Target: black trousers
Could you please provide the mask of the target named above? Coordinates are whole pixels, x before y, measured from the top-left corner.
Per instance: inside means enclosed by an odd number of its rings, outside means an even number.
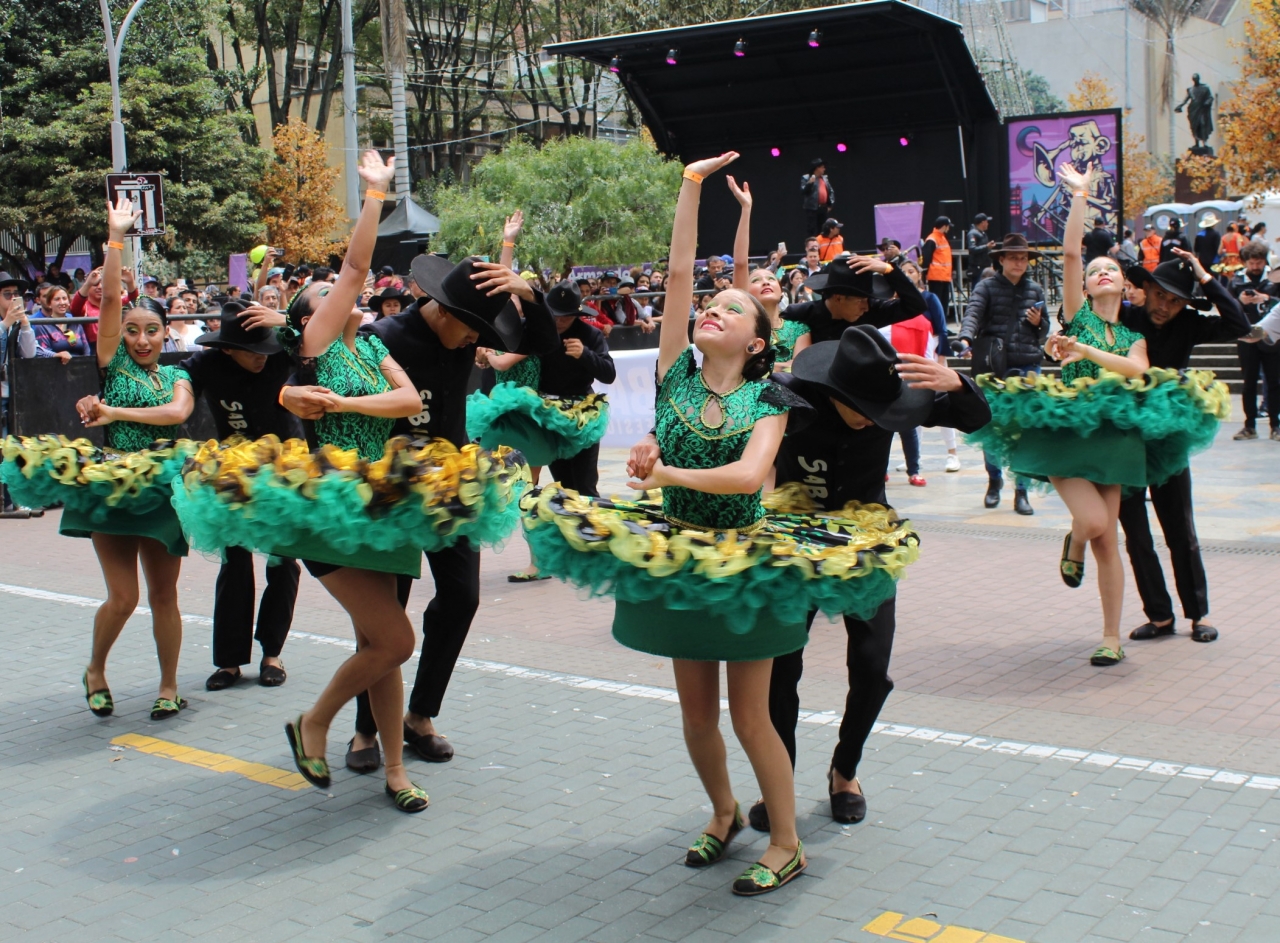
[[[300,578],[300,567],[295,559],[282,558],[279,565],[266,567],[267,584],[258,607],[257,628],[254,632],[254,605],[256,593],[253,557],[248,549],[227,546],[223,563],[216,581],[213,620],[213,664],[219,668],[235,668],[252,662],[252,643],[255,638],[261,646],[263,657],[279,657],[291,626]]]
[[[584,495],[598,496],[598,459],[600,447],[598,443],[569,458],[554,461],[549,465],[552,479],[560,482],[564,487],[573,489]]]
[[[1150,498],[1171,554],[1176,586],[1185,618],[1194,621],[1207,616],[1209,611],[1207,582],[1194,522],[1191,473],[1189,467],[1162,485],[1150,487]],[[1167,589],[1159,557],[1155,549],[1149,525],[1144,493],[1140,492],[1121,502],[1119,519],[1125,534],[1127,551],[1147,618],[1155,623],[1173,619],[1172,601]]]
[[[944,320],[949,317],[952,287],[951,281],[931,281],[927,282],[928,290],[935,294],[938,298],[941,304],[944,316]]]
[[[871,618],[865,621],[846,615],[844,621],[848,639],[846,660],[849,684],[845,711],[839,730],[839,740],[833,755],[833,767],[846,779],[854,778],[867,739],[894,684],[888,674],[896,623],[896,597],[885,601]],[[799,709],[798,687],[803,671],[803,648],[791,654],[774,659],[769,696],[770,718],[788,751],[794,769],[796,754],[796,731]],[[817,613],[811,612],[808,619],[810,630]]]
[[[1265,347],[1260,343],[1237,342],[1238,354],[1243,374],[1243,390],[1242,394],[1246,428],[1256,429],[1258,409],[1257,402],[1258,372],[1261,368],[1265,384],[1264,388],[1270,426],[1272,430],[1280,428],[1280,380],[1280,345]]]
[[[804,235],[805,239],[816,237],[822,233],[822,227],[826,220],[831,217],[831,205],[822,205],[814,209],[805,211],[807,231]],[[804,244],[802,240],[801,246],[802,250]]]
[[[435,583],[436,594],[424,611],[422,629],[423,641],[415,679],[407,707],[409,711],[419,716],[433,718],[438,716],[447,687],[479,605],[480,555],[466,540],[454,546],[425,555]],[[357,698],[356,730],[363,735],[372,736],[378,732],[366,694],[362,692]],[[402,606],[407,604],[413,581],[412,577],[400,576],[396,585]]]

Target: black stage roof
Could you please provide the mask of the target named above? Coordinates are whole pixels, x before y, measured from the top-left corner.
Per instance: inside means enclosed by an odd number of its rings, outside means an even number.
[[[672,154],[704,156],[721,148],[730,125],[734,146],[767,145],[781,136],[791,142],[828,137],[837,128],[851,135],[896,134],[949,126],[968,130],[999,118],[957,23],[898,0],[874,1],[550,45],[550,54],[581,58],[607,67],[615,56],[621,58],[619,76],[661,149]],[[820,30],[819,46],[812,48],[807,40],[813,30]],[[734,56],[736,41],[746,41],[745,56]],[[666,61],[670,49],[676,49],[674,66]]]

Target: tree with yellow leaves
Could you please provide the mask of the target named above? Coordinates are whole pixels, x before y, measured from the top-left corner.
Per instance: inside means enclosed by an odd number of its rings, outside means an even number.
[[[1276,156],[1276,128],[1280,126],[1280,48],[1280,5],[1273,0],[1252,0],[1250,18],[1244,22],[1245,40],[1237,45],[1247,53],[1235,59],[1240,68],[1240,79],[1229,85],[1219,117],[1223,147],[1218,159],[1226,176],[1230,192],[1241,194],[1256,194],[1280,188],[1280,163]]]
[[[333,189],[341,174],[341,169],[327,165],[327,148],[321,136],[301,120],[294,119],[275,128],[272,138],[274,157],[263,176],[258,189],[263,223],[267,230],[267,243],[285,249],[285,261],[296,264],[303,261],[325,263],[331,255],[343,255],[348,239],[334,240],[334,234],[344,228],[347,221],[344,209],[334,197]]]
[[[1173,196],[1174,182],[1169,169],[1145,147],[1145,136],[1126,131],[1124,143],[1123,206],[1131,216],[1143,214],[1148,206],[1168,201]],[[1097,72],[1088,71],[1079,80],[1074,91],[1068,95],[1068,103],[1071,110],[1083,111],[1117,107],[1115,91],[1109,82]]]

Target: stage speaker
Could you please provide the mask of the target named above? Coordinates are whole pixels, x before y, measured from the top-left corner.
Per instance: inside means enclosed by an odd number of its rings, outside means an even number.
[[[964,203],[960,200],[940,200],[939,205],[938,215],[948,217],[952,223],[948,236],[948,241],[953,249],[963,248],[965,234],[969,225],[964,213]]]

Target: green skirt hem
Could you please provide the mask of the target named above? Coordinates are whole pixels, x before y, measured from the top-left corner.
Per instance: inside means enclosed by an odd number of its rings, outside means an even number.
[[[727,614],[712,610],[678,610],[664,608],[655,603],[635,603],[617,600],[611,634],[619,643],[633,650],[662,657],[691,661],[740,662],[765,660],[793,653],[807,645],[808,633],[805,622],[784,622],[768,610]]]

